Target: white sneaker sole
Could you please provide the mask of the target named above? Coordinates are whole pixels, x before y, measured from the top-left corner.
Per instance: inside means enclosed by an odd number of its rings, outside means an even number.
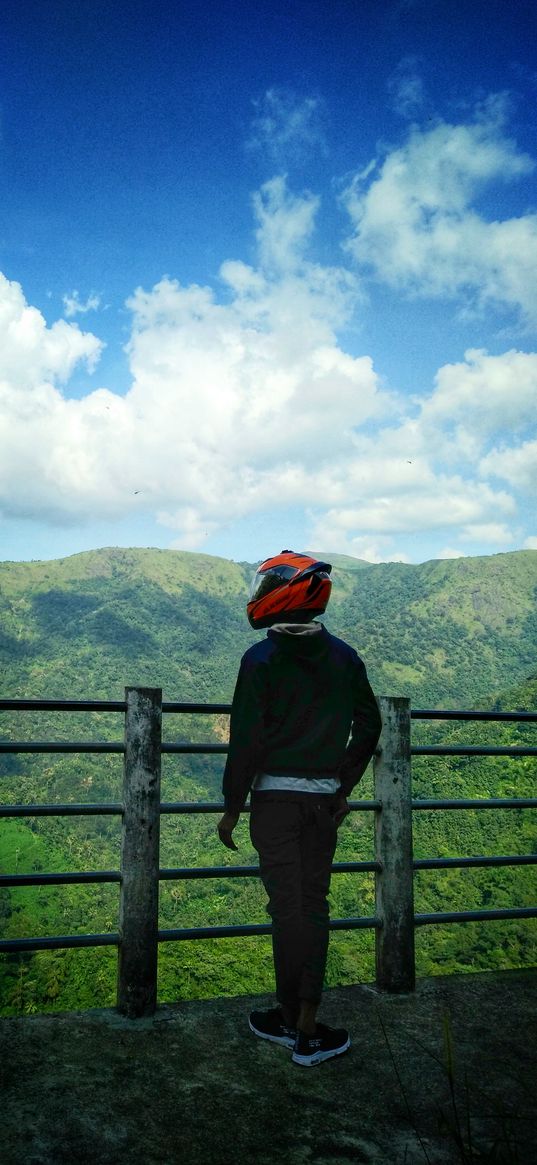
[[[290,1049],[293,1049],[295,1045],[295,1039],[285,1036],[279,1037],[263,1032],[253,1026],[249,1019],[248,1021],[250,1030],[259,1038],[267,1040]]]
[[[301,1055],[295,1052],[293,1054],[292,1061],[302,1066],[314,1066],[324,1061],[344,1053],[349,1049],[351,1043],[350,1036],[344,1045],[334,1049],[324,1051],[320,1050],[310,1055]]]

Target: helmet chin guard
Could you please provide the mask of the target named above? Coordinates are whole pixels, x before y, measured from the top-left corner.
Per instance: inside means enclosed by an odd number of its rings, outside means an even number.
[[[331,564],[316,559],[307,554],[284,550],[279,554],[264,561],[257,570],[252,580],[247,607],[247,616],[251,626],[257,630],[285,620],[307,622],[325,611],[331,592],[331,581],[329,577],[332,568]]]

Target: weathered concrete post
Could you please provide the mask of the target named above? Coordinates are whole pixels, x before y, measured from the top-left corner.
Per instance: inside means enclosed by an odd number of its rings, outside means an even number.
[[[379,990],[391,992],[407,992],[415,989],[413,874],[410,739],[410,700],[398,697],[381,697],[379,702],[383,723],[379,754],[374,759],[375,798],[381,801],[383,807],[375,812],[375,837],[376,859],[381,866],[376,875],[376,914],[382,924],[376,931],[376,983]]]
[[[131,1018],[154,1014],[156,1005],[157,986],[159,865],[161,737],[162,694],[160,689],[126,687],[125,692],[126,704],[123,800],[124,804],[121,858],[121,876],[117,1005],[119,1012]]]

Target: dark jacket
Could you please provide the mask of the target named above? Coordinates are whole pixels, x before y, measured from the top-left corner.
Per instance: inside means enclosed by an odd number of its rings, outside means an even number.
[[[265,639],[251,647],[242,657],[232,704],[229,748],[223,779],[223,793],[226,811],[241,812],[256,773],[267,772],[274,775],[308,777],[340,777],[342,793],[348,795],[359,780],[373,755],[381,730],[381,719],[363,662],[352,647],[318,624],[319,630],[294,627],[293,632],[270,629]]]

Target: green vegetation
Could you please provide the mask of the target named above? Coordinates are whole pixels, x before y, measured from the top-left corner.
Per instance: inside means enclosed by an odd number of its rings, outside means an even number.
[[[128,683],[162,687],[167,700],[230,702],[240,655],[258,637],[245,622],[244,605],[252,567],[206,556],[167,551],[105,549],[53,562],[0,564],[0,644],[5,696],[118,699]],[[482,558],[408,565],[372,565],[338,557],[326,626],[352,643],[363,656],[376,692],[409,695],[415,707],[501,707],[511,710],[535,708],[535,612],[537,553],[529,551]],[[5,956],[0,965],[0,997],[3,1014],[109,1005],[114,1002],[116,955],[111,948]],[[118,869],[119,821],[113,817],[0,820],[1,872]],[[160,1000],[272,990],[270,938],[160,944]],[[118,923],[118,884],[0,889],[0,935],[7,937],[116,931]],[[13,754],[0,758],[2,802],[119,801],[121,794],[121,759],[116,756]],[[512,921],[417,928],[418,974],[525,966],[536,963],[536,923]],[[534,811],[421,811],[415,815],[415,857],[526,853],[536,849]],[[267,921],[264,892],[257,878],[162,882],[159,922],[162,928]],[[525,905],[535,902],[535,867],[425,871],[415,875],[417,912]],[[416,796],[534,796],[535,761],[530,758],[433,758],[414,759],[414,787]],[[239,854],[230,856],[217,841],[214,815],[163,816],[161,866],[256,864],[245,814],[237,831]],[[122,739],[123,727],[120,713],[2,713],[2,735],[10,739]],[[219,800],[223,757],[164,757],[163,800]],[[535,739],[534,725],[415,722],[414,739],[436,743],[525,743]],[[374,978],[374,932],[360,931],[332,935],[327,979],[333,985]],[[373,875],[334,875],[331,892],[333,917],[374,913]],[[224,741],[227,716],[165,716],[164,739]],[[355,812],[341,830],[336,860],[368,860],[373,854],[372,814]],[[373,795],[370,771],[359,789],[364,799]]]

